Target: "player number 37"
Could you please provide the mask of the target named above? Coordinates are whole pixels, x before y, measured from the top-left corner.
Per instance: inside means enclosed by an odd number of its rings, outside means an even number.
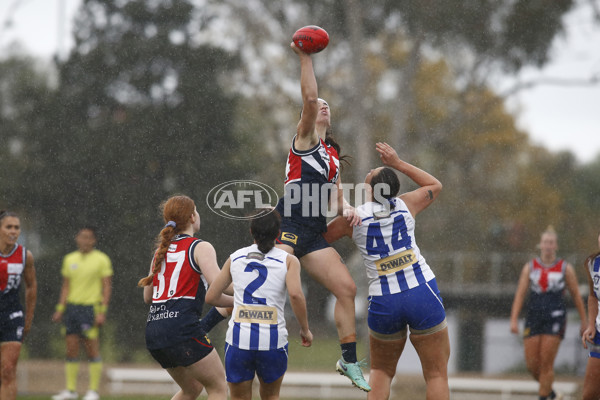
[[[186,255],[185,250],[180,252],[166,254],[166,260],[163,260],[160,271],[157,276],[159,282],[158,286],[154,288],[154,293],[153,298],[158,299],[163,295],[166,286],[164,273],[166,269],[166,263],[175,263],[175,266],[171,275],[168,291],[168,298],[171,298],[176,292],[178,282],[185,259]]]

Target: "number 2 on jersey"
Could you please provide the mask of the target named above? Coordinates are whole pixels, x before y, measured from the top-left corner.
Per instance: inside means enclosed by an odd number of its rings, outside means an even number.
[[[251,282],[247,286],[244,290],[244,294],[243,298],[244,304],[266,304],[266,299],[259,297],[254,297],[253,294],[259,287],[263,285],[267,278],[268,273],[268,269],[263,265],[257,262],[250,262],[246,267],[244,271],[247,272],[251,272],[256,270],[258,272],[258,276]]]
[[[385,237],[382,232],[381,227],[379,222],[370,224],[368,228],[366,242],[366,248],[369,255],[378,255],[382,258],[387,257],[392,250],[397,250],[410,247],[411,241],[410,237],[406,234],[407,230],[406,223],[402,214],[398,214],[394,219],[389,244],[385,242]],[[389,225],[385,227],[385,230],[389,229]]]

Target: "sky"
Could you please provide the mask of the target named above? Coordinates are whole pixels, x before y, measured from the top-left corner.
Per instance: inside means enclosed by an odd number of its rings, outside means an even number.
[[[535,82],[546,79],[557,79],[586,81],[595,75],[599,80],[595,85],[572,85],[538,84],[529,89],[522,90],[508,99],[507,106],[516,119],[518,127],[527,133],[534,144],[540,145],[552,151],[571,151],[581,163],[594,161],[600,153],[600,27],[594,25],[591,8],[587,4],[580,9],[567,15],[567,36],[556,38],[551,51],[551,61],[544,69],[526,68],[515,77],[505,77],[494,84],[500,90],[510,87],[516,82]],[[27,52],[48,60],[56,54],[65,55],[73,43],[71,36],[71,19],[82,0],[0,0],[0,49],[15,40],[23,44]]]

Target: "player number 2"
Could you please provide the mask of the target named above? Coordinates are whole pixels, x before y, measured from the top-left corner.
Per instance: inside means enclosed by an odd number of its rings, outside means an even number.
[[[257,262],[251,262],[245,267],[245,272],[258,271],[258,276],[251,282],[247,286],[244,290],[243,301],[244,299],[244,304],[266,304],[266,298],[256,297],[253,295],[255,291],[263,285],[267,278],[268,273],[268,269],[263,265]]]

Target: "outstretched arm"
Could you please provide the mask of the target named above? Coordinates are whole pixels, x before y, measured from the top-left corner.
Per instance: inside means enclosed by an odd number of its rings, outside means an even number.
[[[430,174],[400,159],[395,151],[389,144],[378,142],[376,148],[380,155],[382,161],[385,165],[395,169],[407,176],[421,187],[413,191],[402,194],[400,197],[404,202],[413,216],[415,216],[430,205],[440,193],[442,189],[442,185],[440,181]]]
[[[314,72],[311,56],[303,52],[292,42],[290,47],[299,57],[301,71],[300,82],[303,105],[301,117],[297,127],[297,131],[298,139],[302,141],[308,140],[317,144],[318,138],[315,132],[315,124],[318,111],[318,91],[316,79]]]

